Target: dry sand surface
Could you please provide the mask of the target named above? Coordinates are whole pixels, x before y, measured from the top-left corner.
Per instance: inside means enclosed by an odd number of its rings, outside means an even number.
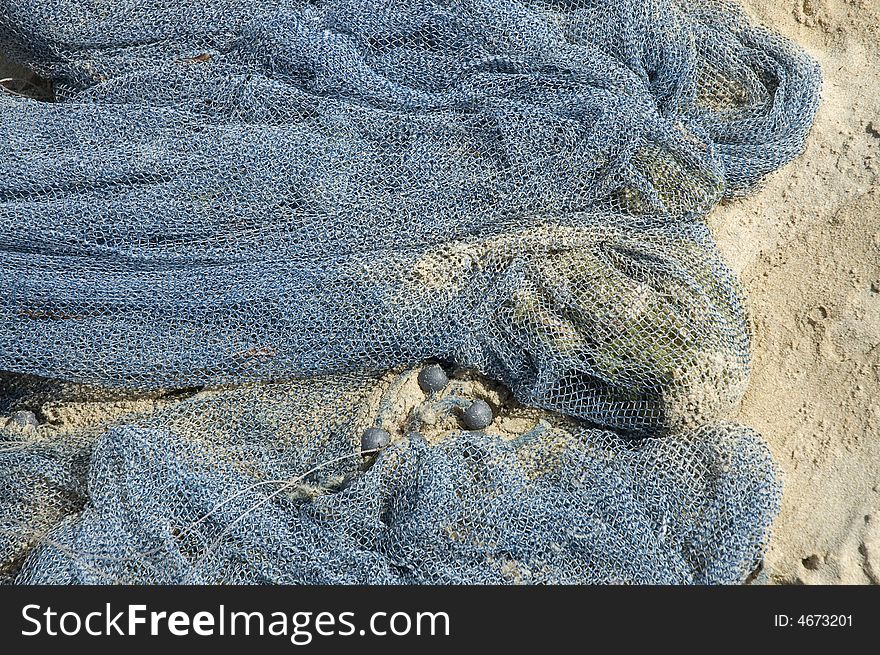
[[[804,156],[768,178],[760,191],[747,199],[732,201],[715,210],[709,220],[725,256],[744,281],[752,316],[754,364],[751,385],[736,419],[764,433],[786,478],[782,511],[775,524],[763,578],[775,583],[880,583],[880,289],[880,0],[745,0],[750,14],[804,46],[823,65],[823,101]]]
[[[786,477],[782,510],[776,522],[765,566],[770,581],[784,583],[880,583],[880,252],[880,0],[746,0],[747,10],[765,24],[797,41],[821,63],[824,77],[822,103],[803,157],[769,177],[762,190],[748,199],[727,203],[711,215],[711,224],[722,250],[745,284],[754,330],[752,379],[737,419],[762,431]]]

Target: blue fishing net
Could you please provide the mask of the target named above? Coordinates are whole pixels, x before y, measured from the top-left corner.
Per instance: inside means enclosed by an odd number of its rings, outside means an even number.
[[[196,393],[186,398],[158,398],[123,409],[129,415],[105,430],[93,426],[59,435],[24,433],[0,443],[0,484],[4,521],[15,522],[16,531],[0,535],[0,556],[19,565],[15,579],[21,583],[585,583],[724,583],[744,577],[761,557],[769,517],[774,515],[779,502],[775,469],[765,444],[751,429],[722,423],[657,439],[631,440],[557,416],[528,414],[530,410],[505,401],[494,428],[481,434],[457,429],[447,409],[475,394],[492,398],[491,390],[469,380],[454,380],[443,394],[425,396],[408,390],[413,372],[378,378],[348,376]],[[360,451],[361,426],[377,418],[388,428],[404,415],[411,421],[382,454],[365,458]],[[79,395],[44,403],[54,417],[88,414]]]
[[[707,0],[375,2],[81,2],[0,2],[0,49],[36,76],[0,98],[0,411],[14,417],[0,432],[0,575],[18,582],[742,582],[759,561],[778,502],[779,478],[758,434],[724,422],[746,388],[749,366],[748,328],[739,287],[717,251],[702,218],[719,200],[741,195],[801,151],[818,101],[819,68],[796,46],[754,24],[733,3]],[[443,392],[424,393],[415,373],[428,360],[441,362],[454,378]],[[483,430],[467,430],[460,414],[475,397],[488,400],[495,420]],[[361,453],[360,436],[368,426],[386,430],[391,444],[378,453]]]

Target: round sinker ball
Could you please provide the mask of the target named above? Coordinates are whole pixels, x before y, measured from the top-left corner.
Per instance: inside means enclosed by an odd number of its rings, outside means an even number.
[[[493,420],[493,413],[491,408],[485,401],[478,399],[473,402],[462,414],[462,421],[466,428],[470,430],[480,430],[489,426]]]
[[[386,447],[390,442],[390,433],[380,428],[368,428],[363,433],[361,439],[361,450],[365,452],[368,451],[375,451]]]
[[[21,410],[13,413],[8,422],[9,424],[22,429],[36,429],[39,425],[39,421],[33,412],[26,410]]]
[[[447,386],[449,379],[446,373],[441,366],[434,364],[421,370],[418,376],[418,383],[421,389],[426,393],[433,393],[441,391]]]

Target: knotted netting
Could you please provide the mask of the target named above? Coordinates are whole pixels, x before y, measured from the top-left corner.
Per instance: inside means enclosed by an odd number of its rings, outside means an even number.
[[[816,108],[820,75],[816,64],[791,43],[755,25],[733,3],[704,0],[546,0],[254,2],[0,1],[0,50],[35,73],[31,94],[0,93],[0,410],[13,417],[0,432],[0,576],[17,582],[429,582],[742,582],[761,558],[779,495],[778,476],[765,444],[754,431],[724,421],[745,390],[750,363],[747,322],[737,282],[720,257],[702,218],[719,200],[741,195],[801,151]],[[441,362],[453,379],[438,391],[419,388],[416,372],[429,361]],[[488,401],[494,420],[484,429],[468,429],[461,412],[475,399]],[[384,429],[391,442],[377,452],[360,452],[366,428]]]

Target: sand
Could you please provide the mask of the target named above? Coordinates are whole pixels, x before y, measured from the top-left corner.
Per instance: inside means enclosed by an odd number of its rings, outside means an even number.
[[[735,418],[763,432],[785,476],[782,510],[775,524],[764,567],[770,581],[782,583],[880,583],[880,274],[880,3],[876,0],[748,0],[744,4],[753,17],[800,43],[821,63],[824,77],[822,103],[804,156],[769,177],[758,194],[716,208],[709,220],[720,247],[746,287],[753,326],[753,369],[749,389]]]
[[[823,101],[804,156],[771,176],[754,196],[724,204],[713,212],[709,222],[723,252],[746,286],[753,327],[753,372],[749,388],[735,419],[763,432],[785,476],[785,492],[764,567],[764,579],[776,583],[880,583],[880,285],[880,0],[745,0],[745,6],[758,20],[797,41],[821,63],[824,75]],[[531,423],[535,418],[527,413],[513,418]]]

